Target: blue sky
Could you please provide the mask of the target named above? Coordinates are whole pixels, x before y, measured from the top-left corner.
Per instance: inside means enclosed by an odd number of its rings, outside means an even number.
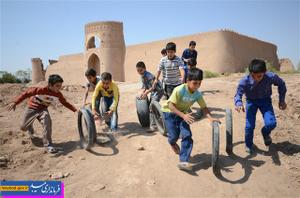
[[[236,1],[225,0],[221,1],[74,1],[12,1],[1,1],[1,46],[0,69],[12,72],[31,67],[30,58],[35,57],[42,57],[44,65],[48,65],[48,59],[57,59],[61,55],[83,52],[84,41],[84,25],[90,22],[111,20],[124,22],[124,33],[126,45],[130,45],[180,36],[226,28],[231,29],[240,33],[276,44],[278,48],[278,57],[289,57],[296,66],[300,61],[300,5],[299,0],[290,1],[288,0]]]

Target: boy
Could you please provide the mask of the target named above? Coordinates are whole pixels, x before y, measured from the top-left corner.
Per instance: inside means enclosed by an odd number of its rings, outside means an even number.
[[[265,126],[261,130],[263,137],[265,146],[272,144],[272,140],[270,136],[271,131],[276,127],[276,119],[275,117],[271,99],[272,91],[272,85],[278,86],[279,98],[279,108],[282,110],[286,109],[287,105],[285,102],[285,95],[287,90],[284,81],[277,75],[271,72],[266,72],[266,65],[264,61],[259,59],[253,59],[248,68],[250,74],[241,79],[237,88],[236,94],[234,98],[235,107],[238,112],[245,111],[242,100],[243,93],[246,95],[246,117],[245,136],[246,152],[252,154],[253,150],[253,132],[255,128],[256,116],[258,108],[262,114],[264,121]]]
[[[155,84],[158,82],[161,71],[163,74],[163,81],[165,88],[164,90],[167,97],[167,99],[171,96],[173,89],[182,83],[184,79],[184,75],[183,62],[179,57],[175,55],[176,51],[176,44],[172,42],[171,42],[166,45],[167,56],[163,57],[160,61],[160,63],[158,67],[157,76],[156,74]]]
[[[189,46],[189,48],[185,49],[182,55],[182,60],[183,60],[185,65],[187,65],[188,60],[192,58],[195,58],[193,59],[197,60],[197,51],[195,50],[196,44],[196,42],[194,41],[190,41]]]
[[[162,57],[163,57],[167,56],[167,52],[165,48],[164,47],[161,51],[161,53]]]
[[[146,66],[145,66],[144,62],[141,61],[136,64],[136,66],[137,72],[141,75],[142,87],[142,92],[139,98],[144,99],[146,98],[149,93],[151,93],[150,98],[150,104],[152,101],[156,101],[159,102],[163,94],[163,91],[162,86],[160,80],[154,87],[153,85],[154,79],[155,81],[155,76],[146,70]],[[150,110],[150,132],[151,132],[155,131],[157,127],[156,126],[153,113]]]
[[[96,72],[93,68],[89,68],[85,73],[85,75],[88,81],[86,84],[86,89],[84,97],[83,106],[83,108],[86,104],[86,100],[88,96],[89,91],[94,91],[97,84],[101,79],[101,77],[96,75],[98,74]],[[96,102],[97,109],[99,109],[100,102],[99,98]]]
[[[176,154],[179,154],[180,161],[178,165],[178,169],[188,171],[192,170],[192,166],[190,165],[189,160],[193,145],[192,135],[189,124],[192,124],[194,121],[194,117],[188,111],[193,104],[193,103],[197,102],[203,110],[206,115],[211,122],[215,121],[219,122],[219,120],[212,118],[201,93],[198,89],[200,87],[203,77],[203,71],[197,68],[192,68],[188,73],[187,79],[187,83],[179,86],[175,88],[171,96],[162,107],[162,111],[164,115],[166,129],[168,132],[168,141],[171,147]],[[179,147],[177,143],[176,143],[179,137],[182,137],[181,146],[181,150]]]
[[[104,110],[105,114],[109,119],[110,120],[105,122],[110,128],[111,132],[116,132],[118,127],[118,115],[117,110],[119,99],[119,91],[118,87],[116,83],[112,81],[112,75],[107,72],[103,72],[101,76],[101,81],[97,84],[92,97],[92,110],[95,117],[99,117],[99,107],[96,106],[96,101],[99,97],[99,102],[101,97],[105,100],[103,100],[105,108]]]
[[[43,128],[43,142],[44,146],[49,153],[57,153],[58,149],[52,146],[52,123],[50,115],[48,111],[48,106],[53,105],[58,101],[73,112],[76,112],[77,110],[73,105],[67,102],[60,91],[62,86],[63,80],[59,75],[54,74],[49,76],[48,81],[48,85],[45,87],[39,87],[41,88],[36,87],[30,88],[18,97],[7,107],[9,111],[15,110],[16,106],[20,103],[25,99],[30,97],[28,102],[28,106],[26,107],[24,119],[20,129],[23,131],[28,131],[31,138],[33,138],[34,130],[32,125],[34,120],[36,119],[42,124]]]
[[[186,83],[187,78],[187,74],[190,69],[192,68],[196,68],[197,62],[195,58],[190,58],[187,63],[187,66],[184,67],[184,73],[185,71],[184,78],[184,83]]]

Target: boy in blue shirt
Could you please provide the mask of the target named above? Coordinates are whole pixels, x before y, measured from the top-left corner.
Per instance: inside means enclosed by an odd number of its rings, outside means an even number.
[[[83,104],[83,108],[86,104],[86,102],[88,95],[89,92],[94,91],[97,84],[101,79],[101,77],[99,76],[97,76],[97,72],[92,68],[90,68],[86,70],[85,75],[88,81],[85,86],[86,88],[84,96]],[[99,97],[96,103],[97,103],[96,105],[98,110],[99,110],[100,100],[100,98]]]
[[[197,60],[197,56],[198,54],[196,50],[195,51],[196,43],[195,41],[190,41],[189,46],[189,48],[185,49],[183,52],[182,56],[182,60],[183,60],[185,65],[187,65],[189,59],[194,58],[196,60]]]
[[[243,93],[246,95],[246,117],[245,136],[246,152],[251,154],[253,151],[253,133],[255,128],[256,116],[258,108],[262,114],[264,121],[264,126],[261,130],[263,137],[265,145],[268,146],[272,144],[272,140],[270,136],[271,131],[276,127],[276,120],[272,104],[271,96],[272,94],[272,85],[278,86],[279,98],[279,109],[283,110],[286,109],[287,105],[285,101],[286,89],[285,83],[278,75],[271,72],[266,72],[266,65],[264,61],[259,59],[253,59],[248,67],[250,74],[241,79],[237,88],[236,94],[234,100],[235,105],[238,112],[242,111],[245,112],[242,100]]]
[[[192,68],[188,73],[187,79],[187,83],[181,85],[175,88],[171,96],[162,107],[162,111],[164,115],[164,120],[166,128],[168,132],[168,141],[171,147],[176,154],[179,154],[180,162],[178,165],[178,169],[188,171],[192,170],[192,166],[189,162],[189,160],[193,145],[192,135],[189,124],[191,124],[194,122],[194,118],[191,113],[188,112],[191,107],[196,101],[211,122],[215,121],[219,122],[219,120],[212,117],[209,111],[203,98],[202,93],[197,89],[200,87],[203,77],[203,71],[197,68]],[[182,138],[181,145],[181,150],[179,147],[177,143],[176,143],[180,136]]]
[[[163,91],[162,86],[160,81],[158,81],[155,85],[153,84],[155,80],[155,76],[146,70],[146,66],[145,66],[144,62],[141,61],[136,64],[137,73],[138,72],[141,76],[142,88],[142,92],[138,98],[145,99],[149,93],[151,93],[150,98],[150,102],[155,101],[159,102],[163,95]],[[157,126],[156,126],[153,113],[150,110],[150,131],[152,132],[156,130]]]

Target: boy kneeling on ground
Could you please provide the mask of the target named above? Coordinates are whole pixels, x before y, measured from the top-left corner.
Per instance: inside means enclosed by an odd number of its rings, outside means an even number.
[[[104,113],[104,115],[100,115],[109,118],[106,122],[106,123],[110,128],[111,132],[116,132],[118,128],[118,115],[117,110],[119,99],[119,89],[117,85],[113,80],[112,82],[112,75],[107,72],[103,72],[101,76],[101,81],[97,84],[92,97],[92,110],[95,118],[97,118],[98,117],[100,113],[99,109],[96,104],[97,101],[101,101],[100,100],[102,96],[104,100],[103,99],[105,109],[103,109]]]

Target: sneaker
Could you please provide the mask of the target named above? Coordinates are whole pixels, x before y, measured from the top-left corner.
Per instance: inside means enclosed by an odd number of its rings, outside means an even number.
[[[246,153],[251,154],[249,155],[253,154],[253,147],[250,148],[246,146],[245,149]]]
[[[270,146],[272,144],[272,140],[270,136],[271,135],[266,135],[268,136],[263,136],[264,140],[264,144],[267,146]]]
[[[192,166],[189,162],[181,162],[176,166],[181,170],[188,171],[192,171],[193,167]]]
[[[156,126],[150,126],[148,130],[146,131],[149,132],[154,132],[158,129],[157,128]]]
[[[176,142],[174,145],[171,145],[172,150],[176,153],[174,154],[179,154],[180,152],[180,148]]]
[[[47,152],[51,154],[55,154],[58,153],[58,149],[54,148],[56,147],[51,146],[47,146],[46,149]]]

